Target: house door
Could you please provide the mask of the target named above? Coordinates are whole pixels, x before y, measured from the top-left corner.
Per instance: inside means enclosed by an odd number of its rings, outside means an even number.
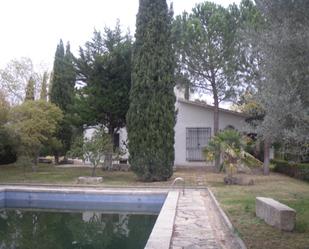
[[[205,160],[202,152],[204,147],[207,145],[210,139],[211,135],[211,128],[186,128],[186,160],[189,161],[203,161]]]

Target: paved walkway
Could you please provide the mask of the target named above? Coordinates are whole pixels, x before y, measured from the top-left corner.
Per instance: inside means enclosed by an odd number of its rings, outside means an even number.
[[[185,195],[180,194],[179,198],[172,240],[170,248],[174,249],[236,249],[240,248],[234,236],[228,228],[223,223],[216,208],[211,200],[207,190],[186,190]]]

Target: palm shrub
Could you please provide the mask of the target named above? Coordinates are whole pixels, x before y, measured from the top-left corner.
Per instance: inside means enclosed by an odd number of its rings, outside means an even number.
[[[238,166],[242,163],[249,167],[258,166],[262,166],[262,162],[257,159],[247,152],[246,153],[245,149],[248,145],[248,141],[250,138],[244,136],[236,130],[228,129],[218,133],[218,134],[211,139],[207,147],[204,148],[203,153],[205,157],[206,161],[213,161],[218,154],[223,160],[219,171],[226,171],[229,177],[233,175],[233,174],[237,172]]]

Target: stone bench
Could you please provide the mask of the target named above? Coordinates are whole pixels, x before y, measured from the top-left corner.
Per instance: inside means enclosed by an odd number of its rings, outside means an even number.
[[[103,182],[103,178],[101,177],[94,177],[84,176],[80,176],[82,177],[78,177],[77,182],[79,184],[91,184],[93,185],[98,184]]]
[[[277,228],[284,231],[291,231],[294,229],[295,225],[296,211],[293,209],[271,198],[260,197],[256,197],[256,216],[262,219],[268,224]]]

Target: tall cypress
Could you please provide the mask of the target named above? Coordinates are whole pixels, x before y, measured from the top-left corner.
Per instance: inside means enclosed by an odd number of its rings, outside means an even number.
[[[46,72],[44,72],[42,82],[40,96],[40,100],[48,101],[47,100],[47,89],[48,73]]]
[[[70,149],[72,134],[71,115],[70,111],[73,103],[75,80],[76,77],[73,62],[73,56],[70,50],[69,42],[65,50],[61,39],[57,47],[55,55],[53,70],[51,78],[51,87],[49,95],[50,97],[50,101],[55,104],[63,111],[64,117],[57,135],[57,138],[61,141],[62,145],[61,151],[58,147],[55,151],[55,157],[57,162],[58,156],[63,155]]]
[[[72,74],[73,62],[72,55],[70,51],[70,47],[68,44],[65,52],[64,45],[61,39],[57,47],[55,55],[53,70],[51,81],[50,101],[55,104],[63,111],[67,111],[72,102],[72,98],[73,94],[75,79],[73,84],[70,77],[67,76]]]
[[[26,88],[26,90],[25,101],[34,100],[35,100],[35,81],[33,77],[31,76],[28,81]]]
[[[174,135],[175,115],[174,74],[175,65],[171,39],[171,16],[169,12],[166,0],[140,0],[139,5],[139,11],[137,16],[135,40],[133,55],[132,86],[130,94],[130,105],[127,117],[127,122],[129,145],[130,163],[133,170],[141,180],[148,181],[155,181],[166,180],[171,177],[173,172],[174,154]]]

